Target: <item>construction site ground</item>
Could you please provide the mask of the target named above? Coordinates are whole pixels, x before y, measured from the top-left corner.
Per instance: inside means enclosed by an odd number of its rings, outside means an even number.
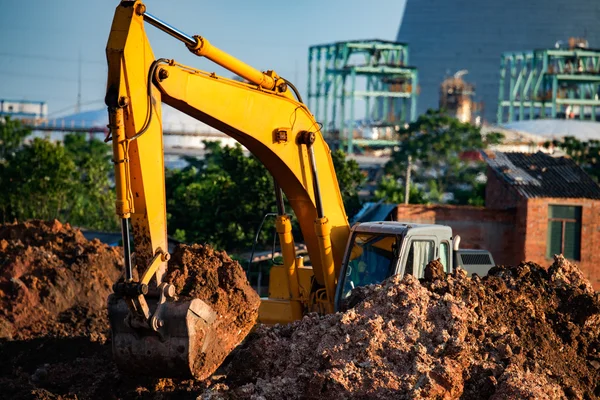
[[[355,290],[346,303],[349,310],[326,316],[311,314],[288,326],[257,326],[208,379],[185,381],[126,375],[118,371],[112,361],[106,299],[123,268],[121,249],[86,240],[80,232],[57,221],[0,225],[0,398],[21,399],[222,399],[416,398],[425,399],[600,399],[600,294],[595,292],[576,266],[558,256],[550,267],[524,263],[516,267],[494,267],[487,277],[469,277],[461,270],[447,276],[434,261],[427,268],[426,278],[420,281],[411,276],[390,278],[383,283]],[[227,343],[221,343],[210,368],[220,363],[231,347],[241,340],[255,323],[259,298],[251,290],[240,266],[223,253],[198,245],[179,247],[173,255],[167,276],[184,297],[202,298],[221,316],[223,337],[233,338]]]

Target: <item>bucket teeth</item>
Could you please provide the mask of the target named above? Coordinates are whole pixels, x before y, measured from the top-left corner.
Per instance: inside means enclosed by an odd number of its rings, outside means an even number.
[[[212,325],[216,319],[216,315],[210,306],[198,299],[187,301],[169,301],[161,304],[159,315],[154,316],[157,329],[132,328],[129,322],[129,309],[126,302],[122,297],[111,295],[108,301],[109,318],[111,326],[113,357],[119,369],[129,373],[164,377],[190,379],[190,378],[203,379],[197,372],[203,367],[204,354],[211,346],[215,337]]]

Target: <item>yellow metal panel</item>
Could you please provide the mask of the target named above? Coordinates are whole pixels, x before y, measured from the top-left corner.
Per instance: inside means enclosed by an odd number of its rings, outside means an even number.
[[[147,266],[158,248],[168,251],[167,242],[165,200],[163,148],[161,113],[161,96],[159,90],[153,90],[153,116],[147,131],[139,138],[129,142],[128,153],[130,168],[130,176],[126,177],[129,181],[134,203],[134,211],[131,217],[134,235],[137,266],[143,269]],[[154,55],[145,35],[143,18],[135,12],[136,6],[119,6],[116,11],[106,50],[108,62],[107,105],[115,108],[119,102],[124,108],[125,129],[126,137],[130,139],[143,128],[148,117],[147,79],[150,66],[154,60]],[[167,263],[162,261],[157,274],[161,279]]]
[[[286,270],[285,266],[272,266],[269,271],[269,298],[278,299],[290,299],[288,282]]]
[[[262,299],[259,309],[259,313],[258,320],[262,323],[272,325],[277,323],[286,324],[294,321],[292,310],[292,302],[288,300]]]
[[[332,252],[335,263],[335,275],[338,275],[349,232],[349,227],[328,146],[320,133],[318,124],[305,106],[283,95],[270,91],[260,90],[256,87],[178,65],[171,66],[165,65],[160,67],[168,71],[170,77],[159,83],[165,102],[195,118],[208,124],[231,136],[247,148],[265,165],[284,192],[300,224],[314,270],[315,278],[320,284],[324,284],[323,272],[318,243],[313,224],[317,216],[314,199],[313,185],[306,146],[298,144],[297,137],[304,131],[317,132],[314,147],[323,202],[324,212],[331,225]],[[289,129],[288,141],[282,142],[276,139],[276,131],[281,128]]]

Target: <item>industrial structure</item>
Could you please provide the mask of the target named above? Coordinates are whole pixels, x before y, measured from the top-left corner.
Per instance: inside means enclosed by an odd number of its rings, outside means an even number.
[[[46,102],[40,101],[14,100],[0,99],[0,116],[8,115],[14,118],[41,121],[48,117],[48,108]]]
[[[358,40],[311,46],[309,50],[308,105],[322,125],[323,132],[332,147],[344,146],[349,154],[354,152],[354,146],[385,146],[393,143],[395,127],[414,120],[416,116],[418,77],[416,68],[408,66],[409,53],[407,44],[380,40]],[[360,99],[364,106],[360,116],[357,111],[356,99]],[[359,124],[355,121],[360,118],[363,122]]]
[[[508,51],[551,48],[559,41],[565,41],[574,36],[584,37],[591,45],[600,47],[600,2],[585,0],[527,0],[482,1],[478,0],[407,0],[404,13],[397,37],[398,41],[409,43],[411,64],[418,68],[420,89],[418,113],[437,107],[439,83],[449,74],[464,68],[469,71],[469,81],[477,87],[476,101],[483,103],[483,119],[489,123],[494,123],[497,117],[499,85],[500,78],[498,68],[501,55]]]
[[[480,106],[473,100],[475,95],[475,86],[465,81],[462,77],[469,72],[466,70],[460,70],[451,77],[445,79],[440,86],[440,98],[439,105],[440,109],[444,109],[460,121],[464,123],[468,122],[476,125],[480,125],[481,119],[479,115],[480,110]]]
[[[586,41],[582,39],[570,38],[568,48],[561,48],[505,53],[501,57],[500,68],[499,98],[497,116],[498,123],[548,118],[574,119],[598,121],[600,115],[600,101],[599,97],[600,83],[600,50],[589,49]]]

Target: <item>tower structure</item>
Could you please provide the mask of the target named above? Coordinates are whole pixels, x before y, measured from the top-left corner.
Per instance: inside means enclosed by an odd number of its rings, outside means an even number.
[[[471,0],[406,0],[406,5],[397,37],[398,41],[410,43],[410,63],[419,69],[420,90],[418,108],[419,113],[438,106],[439,83],[449,74],[462,69],[469,70],[468,80],[478,88],[475,100],[482,103],[484,119],[493,124],[497,117],[500,74],[498,67],[502,53],[523,50],[553,48],[557,41],[566,41],[570,37],[582,37],[588,41],[591,48],[600,48],[600,1],[580,0],[511,0],[493,1]]]
[[[497,119],[499,123],[548,118],[573,119],[599,121],[600,117],[600,50],[589,49],[585,39],[570,38],[568,48],[560,48],[559,42],[555,48],[529,51],[503,53],[500,63],[500,77]]]
[[[393,144],[393,126],[412,121],[416,118],[416,112],[418,77],[416,68],[408,66],[408,46],[404,43],[376,40],[358,40],[311,46],[309,50],[308,99],[309,108],[314,112],[317,120],[323,124],[322,131],[330,143],[343,145],[348,153],[354,152],[354,146],[383,146]],[[362,132],[370,132],[370,135],[360,134],[357,122],[359,115],[356,99],[361,99],[364,107],[360,113]],[[389,135],[373,134],[373,129],[381,131],[387,129]]]

